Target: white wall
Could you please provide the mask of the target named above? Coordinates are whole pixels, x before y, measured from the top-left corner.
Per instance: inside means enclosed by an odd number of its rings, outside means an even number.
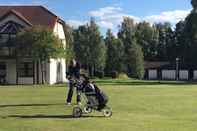
[[[6,62],[6,67],[7,65],[6,70],[6,80],[8,83],[9,84],[16,84],[16,61],[14,60],[10,60]]]
[[[162,79],[167,80],[175,80],[176,78],[176,71],[174,70],[162,70]]]
[[[49,76],[48,80],[50,81],[47,83],[52,84],[64,82],[67,82],[66,77],[66,68],[65,59],[51,59],[49,64],[47,66],[47,73]],[[64,31],[63,26],[61,23],[57,22],[55,25],[54,29],[54,33],[61,39],[65,47],[66,47],[65,35]],[[61,71],[58,75],[58,63],[62,64],[61,65]]]
[[[50,71],[49,75],[50,73],[49,78],[49,84],[53,84],[58,83],[67,82],[65,72],[66,72],[66,68],[65,61],[64,59],[51,59],[49,66],[49,73]],[[61,71],[58,75],[58,64],[61,64]]]
[[[193,79],[196,80],[197,80],[197,70],[194,70],[193,75],[194,76]]]
[[[157,70],[148,70],[148,78],[151,80],[157,79]]]
[[[34,84],[33,81],[33,77],[19,77],[18,80],[18,84]]]
[[[55,84],[56,82],[57,73],[57,69],[56,62],[58,60],[52,59],[50,60],[49,71],[50,72],[49,75],[50,73],[49,80],[49,84]]]
[[[65,36],[64,29],[62,24],[58,22],[57,21],[54,28],[54,32],[60,39],[64,39],[65,41]],[[66,44],[65,42],[64,44]]]
[[[182,80],[188,80],[189,78],[189,72],[186,70],[180,70],[179,73],[179,79]]]

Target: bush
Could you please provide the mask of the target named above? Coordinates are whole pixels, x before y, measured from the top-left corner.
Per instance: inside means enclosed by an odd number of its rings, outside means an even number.
[[[101,79],[104,78],[104,72],[102,71],[97,71],[96,73],[95,71],[95,76]]]
[[[119,79],[129,79],[128,75],[124,73],[120,73],[118,76]]]

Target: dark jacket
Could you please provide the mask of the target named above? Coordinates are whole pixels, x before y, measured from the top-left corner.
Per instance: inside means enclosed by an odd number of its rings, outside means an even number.
[[[68,76],[70,77],[74,77],[79,78],[80,76],[80,64],[77,62],[76,66],[69,66],[68,69]]]

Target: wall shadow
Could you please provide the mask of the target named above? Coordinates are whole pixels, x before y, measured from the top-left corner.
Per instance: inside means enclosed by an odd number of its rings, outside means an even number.
[[[36,107],[49,106],[63,105],[65,104],[62,103],[59,103],[55,104],[22,104],[8,105],[0,105],[0,108],[13,107],[31,107],[35,106]]]
[[[75,118],[71,115],[44,115],[41,114],[37,115],[11,115],[6,117],[14,118],[27,119],[77,119],[92,118],[104,118],[104,116],[82,116],[79,118]]]
[[[102,81],[98,81],[94,82],[97,84],[104,85],[128,85],[133,86],[131,85],[136,86],[141,86],[145,85],[143,86],[150,85],[178,85],[176,86],[181,85],[197,85],[197,82],[185,81],[177,81],[179,82],[173,81],[106,81],[102,80],[104,81],[100,80]]]

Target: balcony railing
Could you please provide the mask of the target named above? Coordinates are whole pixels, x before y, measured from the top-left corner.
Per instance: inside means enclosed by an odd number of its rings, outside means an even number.
[[[0,48],[0,56],[9,56],[10,55],[9,51],[10,50],[5,47],[2,48]]]

